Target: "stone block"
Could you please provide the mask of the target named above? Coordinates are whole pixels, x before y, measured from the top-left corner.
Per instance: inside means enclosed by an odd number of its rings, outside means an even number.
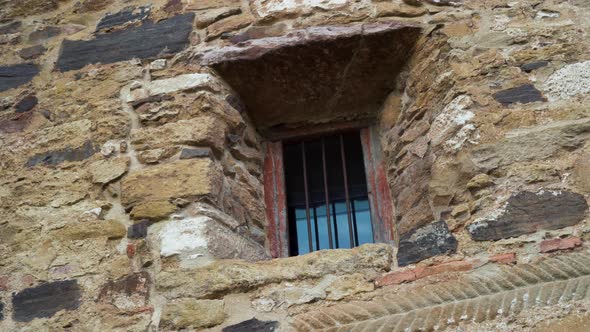
[[[167,303],[164,308],[161,319],[161,324],[166,327],[176,329],[181,329],[192,328],[197,329],[211,327],[221,324],[225,320],[224,304],[224,300],[206,300],[184,299],[180,299],[175,301]]]
[[[202,12],[197,15],[196,22],[197,27],[202,29],[218,21],[231,16],[241,14],[242,12],[241,8],[237,7],[223,7],[221,8],[210,9]]]
[[[212,153],[210,148],[183,148],[179,157],[181,159],[205,158],[209,158],[212,157]]]
[[[444,273],[469,271],[479,264],[479,261],[452,261],[431,266],[414,268],[408,270],[391,272],[380,277],[375,282],[376,286],[380,287],[388,285],[393,285],[410,282],[430,276]]]
[[[438,255],[455,253],[457,246],[457,240],[450,232],[446,223],[442,220],[413,230],[401,235],[397,256],[399,266],[403,266],[421,261],[421,260]]]
[[[540,252],[544,253],[548,253],[556,251],[573,249],[577,247],[582,246],[583,242],[580,238],[571,236],[573,237],[551,239],[542,241],[540,245]]]
[[[25,289],[17,293],[12,296],[13,320],[20,322],[28,322],[36,318],[47,318],[52,316],[62,310],[76,310],[80,305],[81,290],[76,279],[68,280],[44,283],[36,287]]]
[[[517,87],[512,88],[504,90],[498,92],[493,94],[494,99],[500,103],[504,105],[509,105],[515,103],[529,103],[539,101],[544,101],[546,100],[543,96],[540,91],[536,89],[534,85],[530,84],[525,84]]]
[[[244,14],[243,15],[233,16],[226,18],[211,24],[207,28],[207,41],[218,37],[223,37],[223,34],[227,33],[244,28],[254,22],[254,18],[250,15]]]
[[[143,59],[161,56],[163,52],[174,54],[185,48],[189,43],[189,36],[192,31],[192,26],[194,17],[193,13],[180,15],[155,23],[148,20],[141,25],[106,34],[101,34],[90,40],[84,41],[64,40],[59,58],[57,62],[57,68],[61,71],[78,70],[88,64],[97,63],[111,63],[138,58]]]
[[[214,90],[213,86],[217,81],[212,75],[203,73],[195,73],[193,74],[185,74],[170,78],[141,83],[139,88],[131,90],[129,86],[125,88],[129,91],[125,92],[127,102],[132,102],[134,107],[136,107],[146,102],[157,101],[163,100],[159,96],[183,91],[209,88]]]
[[[547,66],[550,63],[547,61],[541,60],[543,61],[537,61],[524,64],[520,66],[521,70],[525,72],[529,73],[534,70],[537,69]]]
[[[590,93],[590,61],[585,61],[583,62],[575,63],[566,65],[552,74],[543,84],[542,88],[548,96],[550,101],[570,98],[577,95],[586,94]]]
[[[58,240],[70,241],[73,240],[83,240],[92,238],[103,237],[110,239],[118,239],[124,237],[126,233],[126,229],[123,224],[115,220],[95,220],[97,221],[79,222],[73,222],[67,223],[64,227],[57,230],[55,232],[54,238]]]
[[[157,221],[165,218],[175,211],[177,210],[177,206],[167,201],[148,201],[137,205],[133,208],[130,214],[131,218],[135,220],[143,220],[145,219],[153,221]]]
[[[149,15],[151,11],[151,5],[142,6],[134,7],[133,6],[127,7],[116,13],[109,13],[102,17],[98,24],[97,23],[96,31],[105,30],[124,25],[134,23],[145,20]]]
[[[35,107],[37,105],[38,101],[37,97],[34,95],[27,95],[15,104],[15,109],[16,113],[24,113],[29,111]]]
[[[208,264],[214,259],[241,259],[252,262],[268,259],[264,247],[250,239],[233,231],[208,216],[200,215],[199,216],[167,221],[157,235],[160,242],[160,254],[165,257],[177,255],[181,262],[181,266],[200,266]]]
[[[389,269],[392,261],[392,249],[390,245],[384,244],[366,244],[352,249],[324,250],[300,256],[285,258],[253,263],[249,263],[242,260],[219,260],[205,266],[189,269],[160,272],[158,276],[158,290],[170,297],[178,297],[189,293],[197,298],[205,298],[215,294],[237,292],[262,286],[281,281],[290,281],[306,279],[316,279],[329,274],[339,275],[355,273],[361,273],[361,271],[385,271]]]
[[[39,70],[37,66],[33,64],[16,64],[14,65],[0,66],[0,92],[15,88],[31,81],[39,72]]]
[[[45,53],[47,49],[42,45],[37,45],[25,48],[24,48],[19,51],[18,50],[18,55],[22,58],[26,60],[29,60],[34,59]]]
[[[164,149],[171,148],[175,146],[188,145],[210,148],[219,155],[224,150],[224,146],[227,127],[225,123],[214,117],[208,116],[204,116],[186,120],[182,120],[175,122],[166,124],[156,127],[145,127],[131,133],[131,142],[137,151],[162,148]]]
[[[477,241],[496,240],[533,233],[539,230],[552,230],[574,225],[582,221],[588,208],[585,198],[580,194],[568,191],[541,191],[536,193],[525,191],[510,196],[504,207],[498,211],[494,212],[491,216],[479,219],[466,227],[472,239]]]
[[[82,146],[75,148],[68,147],[63,149],[40,153],[30,157],[26,163],[26,167],[32,167],[37,165],[54,166],[66,161],[81,161],[89,158],[97,152],[98,148],[94,146],[91,141],[86,141]]]
[[[402,17],[418,17],[424,15],[428,13],[427,9],[423,7],[410,6],[408,5],[391,2],[382,2],[376,4],[376,17],[387,17],[391,16]]]
[[[247,320],[234,325],[228,326],[222,329],[222,332],[248,332],[252,331],[263,332],[271,332],[278,331],[280,325],[278,321],[261,321],[256,318],[251,319]]]
[[[135,239],[144,238],[147,236],[148,232],[148,228],[152,223],[152,222],[148,220],[144,220],[142,221],[134,224],[128,227],[127,232],[127,238],[131,239]]]
[[[118,280],[110,280],[101,287],[98,298],[99,302],[112,304],[119,309],[124,310],[131,310],[146,306],[149,300],[149,292],[151,281],[148,274],[145,272],[139,272],[119,278]]]
[[[145,202],[154,201],[169,201],[176,198],[195,198],[210,195],[217,191],[219,187],[220,175],[220,169],[209,159],[191,159],[187,160],[181,160],[174,162],[137,170],[132,172],[123,178],[121,198],[123,205],[128,208]]]
[[[92,180],[94,183],[105,184],[110,182],[118,178],[124,174],[127,170],[131,160],[127,157],[116,157],[114,158],[110,158],[97,161],[90,164],[89,169],[90,173],[92,176]]]

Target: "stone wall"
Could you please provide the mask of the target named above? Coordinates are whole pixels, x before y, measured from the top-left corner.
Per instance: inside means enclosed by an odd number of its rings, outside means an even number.
[[[0,330],[117,330],[126,331],[204,329],[231,331],[310,330],[335,327],[376,329],[382,326],[412,330],[459,325],[466,330],[494,330],[494,319],[502,329],[547,328],[562,321],[539,304],[552,305],[561,316],[576,317],[581,313],[558,303],[588,308],[588,204],[590,192],[590,5],[584,1],[310,0],[50,0],[0,1]],[[298,257],[270,259],[263,178],[266,144],[260,112],[255,117],[224,72],[209,60],[222,49],[238,52],[281,38],[301,42],[321,26],[339,26],[347,29],[324,29],[322,34],[370,30],[374,23],[392,24],[412,28],[393,41],[404,45],[405,64],[397,63],[386,100],[365,110],[380,133],[388,185],[393,197],[396,243],[367,245],[349,250],[322,251]],[[374,95],[350,81],[345,85],[350,102]],[[342,118],[336,106],[312,121],[325,122]],[[245,85],[258,79],[246,67],[238,81]],[[309,122],[309,114],[291,117],[292,122]],[[272,126],[280,121],[280,112],[273,109]]]

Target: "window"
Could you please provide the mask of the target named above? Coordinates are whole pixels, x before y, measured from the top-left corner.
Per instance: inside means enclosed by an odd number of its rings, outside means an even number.
[[[284,142],[283,147],[284,173],[287,204],[287,216],[289,236],[289,255],[305,254],[320,249],[349,248],[374,241],[361,141],[359,131],[354,131],[335,135],[294,142]]]
[[[272,257],[287,257],[324,249],[348,248],[371,242],[394,244],[395,237],[393,207],[384,164],[381,157],[380,140],[376,127],[357,122],[345,123],[334,123],[314,128],[306,127],[304,131],[292,130],[277,131],[265,144],[264,177],[264,194],[267,222],[267,244]]]

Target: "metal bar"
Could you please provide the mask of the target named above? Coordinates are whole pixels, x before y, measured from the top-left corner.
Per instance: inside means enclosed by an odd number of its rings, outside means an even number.
[[[350,209],[350,205],[347,174],[346,161],[345,152],[343,138],[343,134],[339,135],[342,161],[343,174],[345,190],[345,198],[347,213],[348,218],[349,232],[351,247],[354,246],[353,226],[353,222]]]
[[[306,158],[305,147],[305,143],[303,142],[301,143],[302,151],[303,170],[304,180],[305,201],[306,211],[306,217],[308,234],[309,252],[313,251],[311,224],[309,205],[308,186],[307,171]]]
[[[329,194],[328,187],[327,172],[325,152],[325,139],[323,138],[321,139],[322,155],[323,170],[324,186],[325,194],[326,214],[326,218],[328,230],[329,248],[333,250],[333,243],[331,227],[330,212]]]
[[[357,246],[359,245],[358,234],[358,227],[356,215],[356,211],[354,203],[354,200],[351,200],[351,207],[353,220],[354,228],[355,245]]]
[[[317,216],[317,211],[316,207],[313,208],[314,214],[314,224],[316,245],[316,249],[319,250],[320,248],[319,234]]]
[[[338,232],[336,208],[335,203],[332,203],[332,210],[334,222],[334,228],[335,240],[335,244],[336,248],[339,248],[339,239]]]

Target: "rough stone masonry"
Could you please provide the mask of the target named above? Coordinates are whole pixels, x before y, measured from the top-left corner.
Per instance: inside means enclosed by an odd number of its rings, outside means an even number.
[[[0,0],[0,331],[303,331],[326,330],[414,331],[423,330],[498,331],[584,330],[590,323],[590,254],[587,242],[590,238],[590,2],[582,0],[152,0]],[[282,230],[274,221],[265,166],[273,163],[272,144],[286,133],[319,133],[321,128],[338,128],[341,123],[363,124],[377,134],[374,155],[382,167],[374,183],[392,207],[386,217],[392,240],[348,249],[324,250],[296,257],[274,257],[271,248]]]

